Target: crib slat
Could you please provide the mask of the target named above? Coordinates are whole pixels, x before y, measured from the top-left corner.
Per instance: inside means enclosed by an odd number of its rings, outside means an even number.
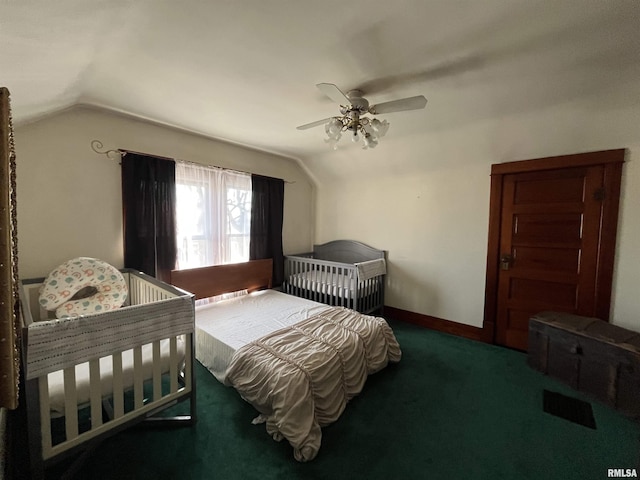
[[[170,392],[173,393],[178,390],[178,375],[177,366],[178,362],[177,347],[177,341],[176,337],[171,337],[170,340]]]
[[[314,280],[312,290],[313,288],[314,294],[314,300],[318,302],[320,302],[320,295],[319,291],[320,289],[318,283],[319,285],[318,274],[318,269],[314,269],[316,270],[313,270],[314,274]]]
[[[154,341],[153,344],[153,397],[154,401],[159,400],[162,396],[161,377],[162,373],[161,368],[161,356],[160,341]]]
[[[187,390],[192,390],[192,367],[193,369],[192,360],[192,348],[193,334],[187,334],[183,336],[185,344],[185,386]]]
[[[299,285],[301,289],[298,294],[303,297],[309,299],[311,298],[309,292],[307,288],[307,281],[306,277],[307,273],[307,265],[305,264],[300,263],[300,280],[301,278],[300,285]]]
[[[63,374],[64,380],[65,408],[65,421],[66,437],[68,441],[78,436],[77,395],[76,385],[75,366],[64,368]]]
[[[322,290],[324,294],[324,298],[323,303],[332,305],[333,285],[331,281],[332,275],[331,276],[332,266],[323,266],[324,274],[322,281],[323,285]]]
[[[41,423],[42,445],[43,454],[44,458],[47,458],[52,447],[51,425],[49,396],[48,379],[48,375],[42,375],[38,380],[39,387],[38,389],[39,393],[40,413]]]
[[[378,302],[378,291],[377,286],[378,282],[377,281],[377,277],[373,279],[372,278],[371,294],[371,298],[370,307],[372,311],[376,309],[376,306]]]
[[[340,306],[345,306],[345,300],[347,296],[346,287],[345,285],[346,277],[344,270],[341,266],[339,269],[340,273],[340,281],[339,302]]]
[[[133,372],[134,378],[134,408],[137,409],[142,407],[144,403],[143,381],[142,354],[142,350],[141,346],[137,346],[133,348],[134,364]]]
[[[357,272],[355,268],[347,269],[349,281],[349,294],[348,299],[349,301],[347,305],[350,308],[356,310],[355,304],[357,303],[358,295],[358,283]]]
[[[112,355],[112,359],[113,365],[112,364],[113,378],[113,403],[114,419],[122,417],[124,414],[124,394],[122,370],[122,352],[117,352]]]
[[[353,304],[354,300],[357,295],[357,281],[352,274],[354,273],[350,268],[345,268],[345,274],[347,281],[346,293],[345,298],[345,306],[348,308],[353,308]]]
[[[353,269],[349,267],[345,267],[345,275],[347,279],[347,283],[345,299],[345,307],[353,309],[355,300],[358,294],[358,289],[357,272]]]
[[[321,303],[328,303],[328,294],[327,289],[328,291],[327,278],[328,273],[327,270],[327,266],[321,264],[319,275],[320,273],[319,283],[319,287],[321,298]]]
[[[322,299],[320,303],[325,303],[329,302],[329,299],[327,289],[327,266],[321,265],[320,272],[318,289],[321,293],[320,294]]]
[[[295,295],[295,290],[296,286],[295,284],[296,280],[295,271],[295,264],[292,260],[287,260],[286,262],[288,266],[289,270],[289,275],[286,276],[286,293]]]
[[[358,288],[360,289],[359,297],[360,311],[366,312],[368,303],[369,283],[368,281],[362,281],[364,282],[359,282],[360,284]]]
[[[332,275],[328,283],[329,283],[328,288],[330,289],[329,294],[329,300],[331,305],[337,305],[338,298],[338,285],[339,281],[338,270],[336,266],[331,266],[330,269]]]
[[[100,367],[100,363],[99,359],[94,359],[89,362],[90,386],[90,398],[91,420],[92,429],[102,424],[101,388]]]
[[[313,300],[313,292],[311,282],[313,273],[308,264],[305,264],[304,269],[305,273],[303,278],[305,279],[304,286],[304,294],[305,298]]]

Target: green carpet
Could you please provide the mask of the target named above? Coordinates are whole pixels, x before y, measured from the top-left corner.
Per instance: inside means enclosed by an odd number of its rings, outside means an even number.
[[[220,384],[201,365],[197,366],[198,425],[191,428],[163,429],[135,429],[121,433],[105,441],[87,461],[76,478],[85,479],[261,479],[494,479],[605,479],[609,468],[639,468],[640,425],[597,402],[529,368],[525,354],[448,335],[397,322],[390,322],[404,351],[402,361],[370,377],[361,395],[354,399],[336,423],[324,429],[321,451],[314,461],[305,464],[297,463],[287,442],[276,443],[266,434],[264,425],[251,425],[255,412],[235,391]],[[597,429],[592,429],[543,412],[543,393],[545,389],[587,401],[592,404]],[[58,478],[61,468],[50,470],[48,478]]]

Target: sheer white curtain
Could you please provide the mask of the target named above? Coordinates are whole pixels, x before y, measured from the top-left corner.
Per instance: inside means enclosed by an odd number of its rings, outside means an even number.
[[[251,176],[248,174],[184,162],[176,162],[176,222],[178,255],[176,268],[181,269],[229,263],[243,262],[249,260],[249,245],[251,202]]]

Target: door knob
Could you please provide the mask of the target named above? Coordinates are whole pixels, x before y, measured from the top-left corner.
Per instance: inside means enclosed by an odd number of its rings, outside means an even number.
[[[512,256],[508,254],[503,254],[500,259],[500,263],[502,271],[503,270],[509,270],[511,264],[513,260]]]

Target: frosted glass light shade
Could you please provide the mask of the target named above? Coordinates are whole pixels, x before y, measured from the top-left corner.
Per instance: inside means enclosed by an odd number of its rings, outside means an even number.
[[[375,148],[378,144],[377,138],[372,135],[368,134],[364,136],[364,149],[369,148]]]
[[[342,121],[336,118],[333,118],[327,125],[328,129],[327,133],[332,136],[339,134],[343,127],[343,125]]]
[[[373,130],[377,135],[380,138],[384,136],[387,132],[389,128],[389,124],[387,120],[381,121],[377,119],[375,119],[371,122],[371,126]]]

